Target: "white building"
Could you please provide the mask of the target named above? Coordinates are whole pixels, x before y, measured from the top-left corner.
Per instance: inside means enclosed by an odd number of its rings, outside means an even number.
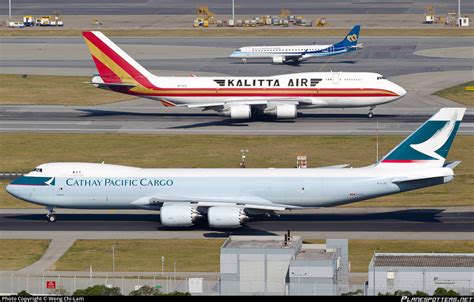
[[[463,295],[472,295],[474,292],[474,254],[431,253],[375,253],[369,265],[368,272],[368,284],[367,295],[377,295],[380,293],[394,292],[398,290],[413,292],[421,291],[431,295],[438,288],[452,289]]]

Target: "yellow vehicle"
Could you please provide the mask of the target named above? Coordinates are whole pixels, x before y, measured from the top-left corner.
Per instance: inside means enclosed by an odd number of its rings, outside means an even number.
[[[49,16],[44,16],[40,18],[37,18],[35,23],[37,23],[34,25],[39,26],[50,26],[51,22],[51,17]]]
[[[35,25],[35,21],[33,16],[24,16],[23,18],[23,22],[24,26],[29,27],[29,26],[33,26]]]
[[[202,18],[197,18],[194,20],[193,27],[200,27],[200,26],[204,27],[208,27],[209,25],[209,21]]]

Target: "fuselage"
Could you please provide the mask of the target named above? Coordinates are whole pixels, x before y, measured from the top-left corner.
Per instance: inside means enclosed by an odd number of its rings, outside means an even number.
[[[116,91],[157,100],[166,100],[178,105],[194,105],[214,103],[230,104],[235,103],[243,103],[254,100],[266,100],[274,104],[291,100],[296,101],[298,108],[313,107],[342,108],[375,106],[396,100],[405,95],[406,91],[401,87],[386,79],[382,75],[375,73],[318,72],[312,73],[299,73],[265,77],[163,77],[153,76],[139,79],[139,85],[133,88],[115,87],[109,88]],[[99,77],[95,82],[101,81]]]
[[[440,175],[441,178],[408,183],[402,185],[391,182],[399,176],[408,177],[412,174],[420,176],[420,172],[370,166],[361,168],[267,169],[146,169],[115,165],[84,163],[51,163],[38,166],[35,170],[16,180],[7,186],[7,191],[16,197],[34,203],[51,207],[68,208],[121,209],[148,208],[153,210],[154,201],[179,200],[183,201],[196,200],[227,202],[231,204],[250,204],[254,206],[277,206],[285,208],[310,208],[335,206],[448,182],[453,178],[453,171],[449,168],[431,168],[422,170],[424,175]]]
[[[299,57],[304,60],[313,57],[330,56],[345,53],[356,50],[356,47],[338,47],[334,45],[296,45],[292,46],[248,46],[237,49],[230,55],[231,58],[244,59],[272,58],[277,56],[284,57]]]

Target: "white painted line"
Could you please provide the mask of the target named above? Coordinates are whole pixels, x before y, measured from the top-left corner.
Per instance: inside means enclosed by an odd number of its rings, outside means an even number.
[[[65,122],[59,121],[1,121],[0,124],[34,124],[32,125],[41,124],[46,125],[50,124],[55,125],[89,125],[93,123],[91,121],[77,122],[71,122],[63,121]]]

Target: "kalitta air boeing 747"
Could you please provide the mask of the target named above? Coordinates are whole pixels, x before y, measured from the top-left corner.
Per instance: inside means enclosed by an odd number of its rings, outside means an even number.
[[[235,119],[246,119],[251,118],[252,114],[262,114],[274,116],[278,118],[294,118],[297,114],[297,109],[310,108],[339,108],[366,107],[370,108],[369,117],[373,117],[373,109],[378,105],[394,101],[405,95],[406,91],[398,85],[389,81],[379,74],[369,73],[323,72],[300,73],[263,77],[165,77],[153,75],[128,55],[108,38],[100,32],[83,32],[84,38],[100,75],[92,77],[92,84],[98,87],[136,96],[158,100],[165,106],[178,106],[208,110],[214,110],[220,114]]]
[[[292,209],[330,207],[447,183],[454,178],[453,168],[460,162],[445,163],[445,160],[465,112],[464,108],[444,108],[437,113],[374,165],[358,168],[348,168],[344,165],[318,168],[291,169],[147,169],[115,165],[88,163],[51,163],[39,165],[31,172],[15,180],[7,186],[6,190],[15,197],[44,206],[49,210],[48,220],[52,222],[56,220],[53,208],[104,209],[137,209],[160,210],[161,225],[172,227],[191,226],[202,217],[207,216],[209,226],[219,228],[237,228],[255,215],[265,215],[271,217],[274,211]]]

